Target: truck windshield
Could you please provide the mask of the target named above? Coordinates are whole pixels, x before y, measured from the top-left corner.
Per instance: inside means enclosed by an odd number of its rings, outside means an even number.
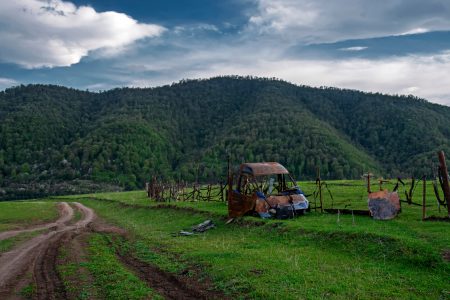
[[[284,191],[292,189],[296,187],[296,183],[292,181],[289,175],[283,174],[272,174],[268,175],[261,176],[255,177],[251,177],[244,174],[241,178],[241,182],[240,191],[247,195],[252,194],[258,191],[263,193],[266,195],[274,195],[282,193]]]

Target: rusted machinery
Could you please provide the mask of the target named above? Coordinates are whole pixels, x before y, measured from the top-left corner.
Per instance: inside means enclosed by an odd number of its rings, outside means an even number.
[[[228,176],[228,213],[230,218],[238,217],[250,214],[258,215],[263,218],[274,218],[284,219],[293,217],[304,213],[309,207],[309,203],[305,196],[285,167],[278,163],[274,162],[264,162],[260,163],[245,163],[240,165],[238,179],[235,185],[230,170]]]
[[[375,219],[380,220],[387,220],[395,218],[401,210],[400,199],[396,191],[390,192],[387,190],[381,190],[383,191],[373,192],[368,195],[368,205],[371,216]]]

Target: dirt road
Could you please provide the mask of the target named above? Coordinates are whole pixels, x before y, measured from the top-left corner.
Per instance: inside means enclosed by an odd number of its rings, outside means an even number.
[[[73,209],[66,203],[62,203],[60,207],[62,212],[61,217],[57,222],[25,230],[29,231],[55,227],[55,230],[37,236],[27,241],[11,251],[4,253],[0,256],[0,299],[13,299],[16,288],[21,283],[21,279],[27,271],[34,270],[34,280],[37,287],[37,299],[50,299],[65,298],[59,293],[58,288],[61,284],[55,270],[55,262],[58,249],[63,240],[69,236],[78,234],[87,228],[87,225],[95,219],[95,215],[92,209],[86,207],[79,203],[73,203],[76,207],[83,215],[82,219],[72,225],[66,224],[73,218]]]
[[[74,211],[70,205],[64,202],[59,204],[60,218],[54,222],[25,229],[5,232],[0,234],[3,239],[16,235],[20,233],[46,229],[50,230],[26,241],[10,251],[0,255],[0,299],[23,299],[20,294],[23,288],[34,284],[33,299],[77,299],[79,295],[72,295],[70,290],[66,292],[64,284],[59,276],[57,266],[62,245],[74,253],[75,258],[79,260],[84,250],[79,241],[93,232],[112,233],[126,237],[126,231],[120,228],[106,224],[101,220],[97,218],[93,210],[77,202],[70,204],[82,214],[82,218],[73,224]],[[132,255],[122,255],[119,250],[116,254],[119,261],[157,292],[166,299],[227,299],[222,293],[214,292],[205,281],[191,276],[167,273],[156,266],[139,260]]]
[[[60,215],[59,219],[54,222],[38,225],[24,229],[7,231],[0,233],[0,241],[17,235],[21,233],[30,232],[48,229],[54,227],[59,227],[68,222],[72,219],[73,215],[73,210],[71,206],[64,202],[58,203],[58,207]]]

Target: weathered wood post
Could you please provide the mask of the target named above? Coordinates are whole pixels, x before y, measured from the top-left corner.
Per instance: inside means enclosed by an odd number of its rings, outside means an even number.
[[[422,220],[425,220],[426,216],[426,177],[424,174],[423,179],[423,190],[422,197],[423,195],[422,204]]]
[[[207,189],[207,201],[209,202],[211,200],[211,196],[212,184],[208,184]]]
[[[318,183],[319,193],[320,207],[321,213],[323,213],[323,200],[322,189],[322,185],[320,175],[320,169],[321,168],[317,167],[317,177],[316,182]]]
[[[150,198],[150,187],[149,182],[145,182],[145,189],[147,193],[148,198]]]
[[[370,179],[372,174],[369,172],[367,174],[367,191],[370,195],[371,191],[371,181]]]
[[[440,169],[442,177],[443,187],[444,196],[447,204],[448,215],[450,218],[450,188],[449,183],[448,172],[445,159],[445,155],[443,151],[439,151],[438,153],[440,165]]]

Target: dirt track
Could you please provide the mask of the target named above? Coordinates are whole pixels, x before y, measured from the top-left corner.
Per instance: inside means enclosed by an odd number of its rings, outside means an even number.
[[[118,252],[118,256],[121,262],[134,272],[139,278],[145,282],[157,292],[166,299],[183,299],[187,300],[200,299],[229,299],[221,293],[213,290],[205,283],[198,282],[195,278],[190,278],[187,276],[176,276],[166,272],[156,266],[138,260],[132,256],[128,255],[120,255]]]
[[[27,241],[11,251],[5,253],[0,256],[0,299],[15,298],[14,293],[22,278],[28,270],[33,269],[34,279],[37,289],[37,299],[59,299],[64,298],[62,286],[55,269],[55,262],[59,246],[66,239],[72,235],[76,235],[87,228],[87,225],[94,220],[95,216],[93,211],[79,203],[73,203],[83,214],[82,219],[72,225],[66,224],[73,218],[73,209],[66,203],[61,203],[62,216],[57,222],[39,226],[24,230],[29,231],[55,227],[55,230],[37,236]]]
[[[71,299],[78,298],[66,291],[57,270],[58,254],[62,246],[68,247],[78,255],[83,252],[79,240],[93,232],[113,233],[126,236],[126,232],[122,229],[107,225],[97,218],[93,210],[77,202],[71,204],[82,214],[82,218],[72,225],[74,215],[72,207],[64,202],[59,204],[61,217],[55,222],[24,229],[0,233],[0,237],[5,239],[23,232],[28,232],[46,229],[52,230],[32,238],[10,251],[0,255],[0,299],[21,299],[19,292],[25,287],[32,283],[34,284],[33,299]],[[117,253],[118,259],[129,269],[166,299],[226,299],[222,293],[212,291],[210,286],[193,278],[167,273],[155,266],[141,261],[130,255],[124,256]]]
[[[63,202],[58,204],[60,214],[60,218],[54,222],[34,226],[29,228],[17,230],[6,231],[0,233],[0,241],[17,235],[21,233],[37,231],[47,229],[54,227],[59,227],[68,222],[72,219],[73,215],[73,210],[67,203]]]

